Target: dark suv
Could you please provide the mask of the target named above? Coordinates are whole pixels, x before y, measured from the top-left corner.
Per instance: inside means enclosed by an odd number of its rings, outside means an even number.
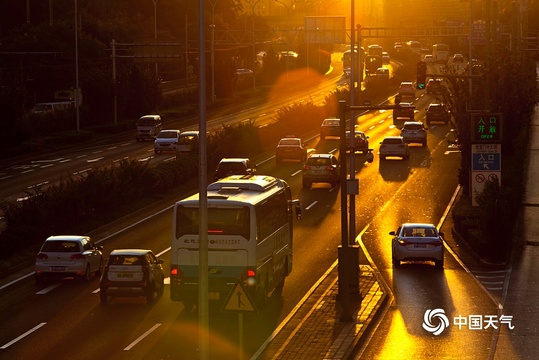
[[[313,182],[323,182],[330,183],[333,188],[339,183],[340,177],[340,166],[339,162],[335,156],[331,154],[312,154],[306,161],[303,167],[302,174],[303,179],[302,182],[304,188],[310,188]]]
[[[159,297],[163,294],[164,286],[164,271],[162,266],[163,260],[157,258],[151,250],[141,249],[119,249],[111,252],[101,278],[100,283],[100,299],[102,303],[107,303],[109,296],[144,296],[149,304],[152,301],[156,292]]]
[[[294,136],[288,136],[281,139],[278,144],[276,150],[276,163],[279,164],[286,159],[298,160],[303,163],[307,157],[307,150],[303,143],[301,139]]]
[[[223,158],[219,163],[215,171],[214,176],[214,180],[216,181],[222,178],[232,175],[252,175],[256,174],[256,164],[252,164],[251,160],[248,158]]]
[[[450,120],[450,111],[445,108],[444,104],[433,103],[428,106],[426,113],[426,124],[428,125],[432,122],[443,122],[446,124],[448,124]]]

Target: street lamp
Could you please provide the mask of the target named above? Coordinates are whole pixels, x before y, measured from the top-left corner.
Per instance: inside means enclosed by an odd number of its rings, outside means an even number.
[[[152,1],[154,5],[154,40],[157,40],[157,11],[156,13],[157,4],[158,0],[152,0]],[[155,70],[156,78],[158,75],[158,65],[156,61],[155,66]]]

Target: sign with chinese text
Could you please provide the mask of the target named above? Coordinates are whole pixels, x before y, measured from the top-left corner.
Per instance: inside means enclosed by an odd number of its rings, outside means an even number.
[[[495,143],[501,143],[502,139],[502,130],[503,126],[501,113],[472,113],[471,115],[472,127],[471,125],[472,137],[472,143],[480,142]]]

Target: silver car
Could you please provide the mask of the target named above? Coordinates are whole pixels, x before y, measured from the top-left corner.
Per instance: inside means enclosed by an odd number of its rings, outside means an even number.
[[[60,236],[52,236],[46,239],[36,257],[35,268],[35,278],[36,282],[41,282],[48,277],[55,277],[60,278],[73,277],[85,280],[91,279],[91,274],[101,275],[103,266],[102,246],[94,244],[90,237],[77,235],[62,235]]]
[[[427,132],[423,124],[423,123],[415,121],[408,121],[404,123],[404,124],[401,130],[401,135],[406,143],[421,143],[423,147],[427,146]]]
[[[118,249],[112,251],[109,256],[108,260],[100,281],[100,299],[102,303],[107,303],[110,296],[144,296],[149,304],[152,301],[156,292],[159,297],[163,294],[164,286],[164,271],[162,266],[163,260],[157,258],[151,250],[143,249]]]
[[[157,136],[154,142],[154,151],[156,154],[165,151],[176,151],[178,143],[180,136],[180,130],[161,130]]]
[[[401,261],[433,261],[438,268],[443,268],[444,264],[444,257],[443,232],[439,232],[433,224],[421,223],[403,223],[396,231],[392,231],[388,234],[392,235],[392,262],[394,266],[400,266]]]
[[[381,144],[379,152],[380,158],[381,161],[386,159],[388,157],[400,157],[404,160],[408,159],[410,155],[409,148],[408,144],[405,143],[403,138],[399,136],[390,136],[385,138],[380,144]]]

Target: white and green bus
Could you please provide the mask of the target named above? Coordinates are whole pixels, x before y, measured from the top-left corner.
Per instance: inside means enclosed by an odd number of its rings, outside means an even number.
[[[265,175],[233,175],[211,184],[207,187],[208,238],[208,298],[210,302],[223,303],[238,280],[242,281],[244,287],[259,309],[263,308],[269,295],[276,291],[281,292],[286,278],[291,272],[293,261],[293,217],[301,219],[301,206],[298,200],[292,200],[290,188],[284,180]],[[198,302],[199,265],[199,193],[175,203],[174,209],[171,254],[171,267],[170,280],[172,301],[183,301],[187,308]]]

